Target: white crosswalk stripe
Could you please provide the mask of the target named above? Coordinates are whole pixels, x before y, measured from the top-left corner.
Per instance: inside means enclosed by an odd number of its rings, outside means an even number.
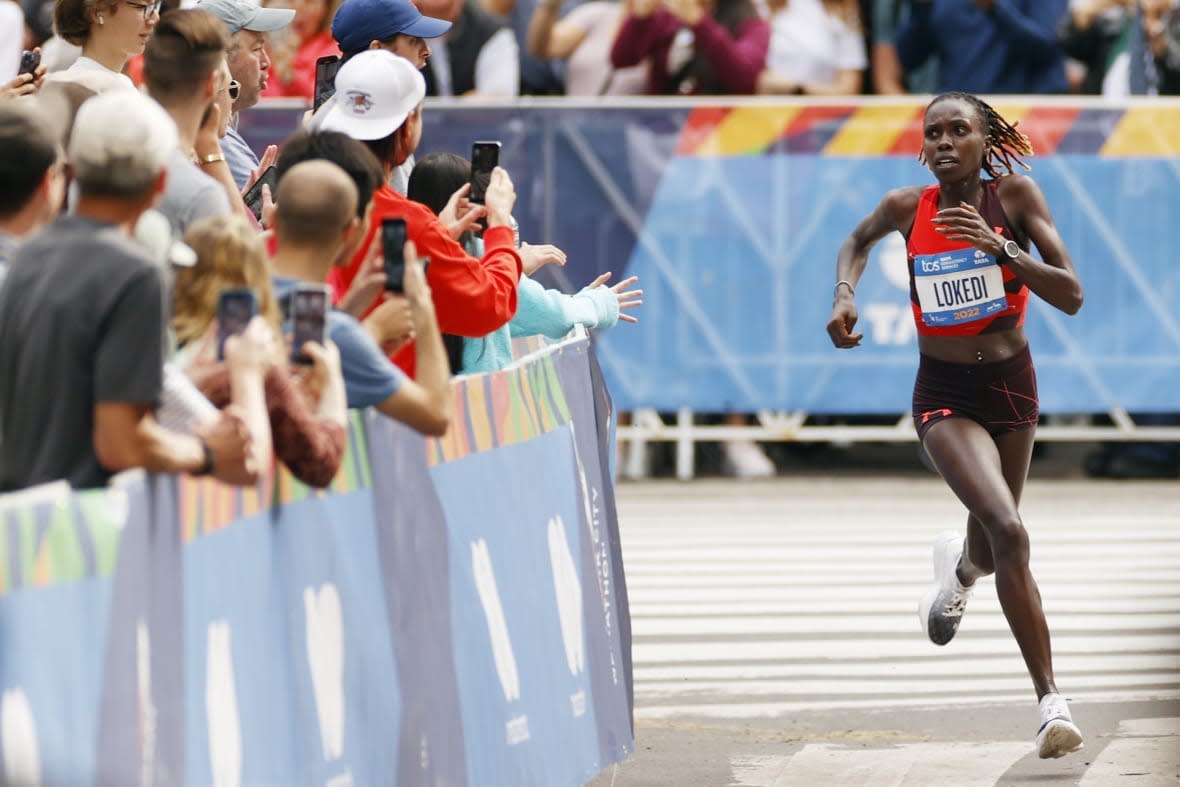
[[[691,486],[657,499],[625,499],[621,504],[622,537],[633,625],[637,717],[666,718],[681,714],[722,718],[758,717],[807,707],[885,707],[947,701],[989,703],[1001,698],[1031,698],[1032,687],[989,578],[980,581],[956,639],[943,649],[926,641],[916,615],[917,600],[931,579],[930,544],[940,530],[964,528],[962,508],[936,480],[892,501],[886,481],[873,493],[875,511],[835,494],[823,506],[810,499],[786,505],[775,520],[734,515],[735,502],[698,496]],[[1022,513],[1032,536],[1033,567],[1052,633],[1058,686],[1074,701],[1115,696],[1125,699],[1180,697],[1180,492],[1173,506],[1131,513],[1082,498],[1026,499]]]
[[[1027,741],[976,743],[917,743],[870,749],[853,749],[837,744],[810,744],[792,756],[737,756],[731,762],[733,777],[729,787],[790,787],[817,784],[846,785],[954,785],[958,787],[991,787],[1002,783],[1002,777],[1012,764],[1029,753]],[[1078,783],[1082,787],[1108,787],[1122,783],[1154,786],[1175,784],[1180,766],[1180,718],[1154,718],[1121,722],[1117,738],[1103,750]],[[1134,763],[1162,763],[1172,763],[1168,772],[1156,774],[1134,770]]]

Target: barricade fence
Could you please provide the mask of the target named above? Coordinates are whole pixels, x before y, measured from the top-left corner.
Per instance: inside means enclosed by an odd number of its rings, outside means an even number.
[[[525,241],[554,243],[569,253],[567,266],[540,272],[542,281],[572,292],[604,271],[639,276],[646,298],[638,327],[623,326],[600,336],[598,353],[618,409],[637,412],[636,425],[619,428],[620,439],[692,441],[722,438],[738,428],[694,425],[694,413],[755,412],[762,417],[743,436],[779,440],[915,440],[907,414],[918,355],[909,304],[904,240],[897,235],[878,243],[856,292],[864,346],[851,352],[834,350],[826,334],[838,246],[889,189],[934,181],[917,161],[925,97],[854,99],[650,99],[587,101],[534,98],[500,106],[428,99],[419,159],[433,151],[467,152],[476,139],[499,139],[518,195],[516,214]],[[1031,137],[1036,155],[1029,160],[1087,292],[1083,311],[1070,318],[1034,298],[1027,319],[1043,411],[1052,418],[1037,435],[1044,440],[1178,440],[1180,427],[1142,425],[1140,414],[1180,413],[1180,284],[1174,205],[1180,204],[1180,99],[1106,99],[995,97],[992,104]],[[243,115],[243,132],[258,145],[281,141],[297,122],[300,110],[289,104],[251,110]],[[886,423],[861,426],[867,415]]]
[[[396,784],[404,785],[581,785],[633,749],[629,618],[610,473],[610,402],[585,335],[534,354],[509,370],[457,380],[457,421],[444,439],[429,440],[371,410],[352,412],[347,457],[330,490],[313,491],[280,470],[254,488],[235,489],[207,479],[126,473],[102,490],[71,491],[63,482],[0,497],[0,643],[0,783],[80,785]]]

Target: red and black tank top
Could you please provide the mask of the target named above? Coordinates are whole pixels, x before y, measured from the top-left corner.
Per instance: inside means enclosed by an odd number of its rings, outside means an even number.
[[[1000,265],[995,257],[961,241],[950,241],[934,230],[936,225],[930,220],[938,213],[940,187],[936,185],[925,189],[920,196],[913,226],[907,239],[907,251],[911,306],[919,335],[938,336],[971,336],[1001,331],[1023,326],[1029,291],[1006,265]],[[984,181],[981,214],[991,227],[1005,238],[1015,240],[1015,236],[1004,214],[997,191],[997,181]]]

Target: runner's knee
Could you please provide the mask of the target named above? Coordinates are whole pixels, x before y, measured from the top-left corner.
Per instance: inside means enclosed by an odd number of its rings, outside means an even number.
[[[1027,563],[1029,555],[1029,541],[1028,534],[1016,512],[983,512],[977,515],[987,531],[993,559],[995,566],[1014,561]]]

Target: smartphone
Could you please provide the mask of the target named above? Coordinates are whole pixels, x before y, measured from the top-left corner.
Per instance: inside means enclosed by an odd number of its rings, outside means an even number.
[[[224,360],[224,345],[228,337],[242,333],[258,311],[257,297],[252,289],[244,288],[223,289],[219,296],[217,311],[218,334],[217,355],[218,360]]]
[[[486,190],[490,181],[492,172],[498,164],[501,145],[500,141],[478,141],[473,144],[471,162],[471,185],[469,200],[474,203],[483,204],[485,200]]]
[[[243,199],[257,220],[261,220],[261,215],[263,203],[263,194],[262,189],[264,185],[269,185],[273,200],[277,184],[277,173],[273,165],[265,170],[247,192]]]
[[[384,271],[386,275],[385,290],[399,294],[404,292],[404,279],[405,269],[404,246],[406,239],[406,220],[402,218],[386,218],[382,224],[382,245],[384,257]]]
[[[324,343],[327,311],[329,307],[329,295],[326,285],[301,284],[296,287],[291,297],[291,315],[293,326],[293,340],[290,359],[293,364],[310,365],[312,360],[300,350],[306,342]]]
[[[335,92],[334,82],[336,74],[341,65],[341,57],[334,55],[318,58],[315,65],[315,83],[313,97],[313,112],[319,109],[321,105],[329,99]]]
[[[28,73],[34,73],[39,66],[41,61],[41,55],[39,51],[34,51],[26,50],[22,52],[18,74],[18,76]]]

